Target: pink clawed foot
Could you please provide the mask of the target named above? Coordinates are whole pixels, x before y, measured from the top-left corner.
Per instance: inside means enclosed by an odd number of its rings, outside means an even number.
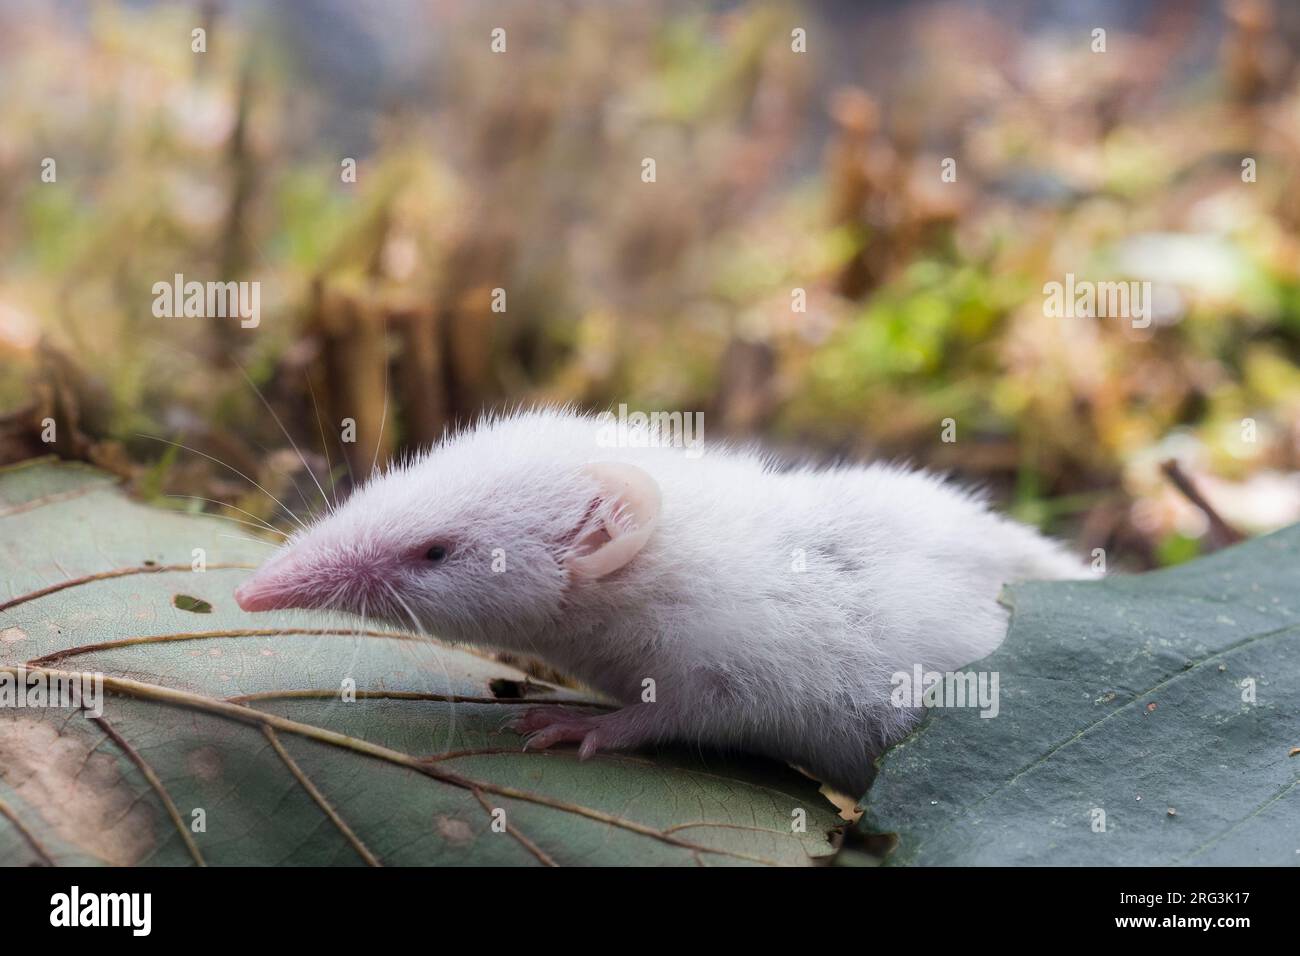
[[[590,715],[555,706],[532,708],[508,724],[511,729],[527,738],[523,749],[545,749],[553,745],[563,743],[579,743],[579,759],[587,759],[603,747],[610,746],[609,722],[610,714]]]

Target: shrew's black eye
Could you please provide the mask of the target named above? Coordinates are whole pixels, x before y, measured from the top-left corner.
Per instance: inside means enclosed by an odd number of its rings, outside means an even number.
[[[434,545],[427,550],[426,557],[428,561],[435,562],[442,562],[447,556],[448,552],[446,547],[442,545]]]

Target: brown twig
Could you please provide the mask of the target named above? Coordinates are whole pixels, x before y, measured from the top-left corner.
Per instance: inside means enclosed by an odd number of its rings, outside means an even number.
[[[1210,536],[1212,545],[1216,549],[1243,541],[1247,536],[1227,523],[1195,486],[1176,460],[1170,459],[1161,463],[1161,470],[1174,486],[1193,504],[1204,513],[1210,523]]]

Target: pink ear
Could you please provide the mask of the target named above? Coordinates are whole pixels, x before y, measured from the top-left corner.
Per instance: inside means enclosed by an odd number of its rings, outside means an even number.
[[[644,546],[652,533],[661,508],[661,495],[658,485],[648,473],[633,465],[617,462],[601,462],[585,466],[584,472],[598,483],[601,499],[599,512],[604,518],[601,526],[586,530],[580,536],[578,554],[568,559],[568,568],[584,578],[599,579],[625,566]]]

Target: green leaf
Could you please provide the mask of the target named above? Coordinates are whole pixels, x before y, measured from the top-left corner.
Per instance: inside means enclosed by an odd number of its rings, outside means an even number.
[[[859,826],[867,833],[893,833],[898,842],[886,861],[892,864],[1019,865],[1295,864],[1300,862],[1300,757],[1288,756],[1300,737],[1300,525],[1173,569],[1094,582],[1030,583],[1008,590],[1012,619],[1006,643],[990,656],[964,670],[999,674],[999,713],[983,719],[976,708],[932,709],[916,732],[883,756]],[[1095,829],[1102,810],[1105,831]]]
[[[670,752],[601,755],[584,763],[570,750],[522,752],[522,740],[499,725],[526,705],[584,701],[577,694],[535,681],[494,659],[347,617],[298,612],[246,615],[237,608],[231,592],[270,548],[228,521],[149,508],[128,500],[108,477],[85,467],[41,461],[0,472],[0,681],[20,671],[104,674],[103,718],[58,708],[0,706],[0,864],[544,864],[806,864],[833,852],[832,837],[841,820],[811,782],[779,764]],[[355,681],[356,700],[343,700],[344,680]]]

